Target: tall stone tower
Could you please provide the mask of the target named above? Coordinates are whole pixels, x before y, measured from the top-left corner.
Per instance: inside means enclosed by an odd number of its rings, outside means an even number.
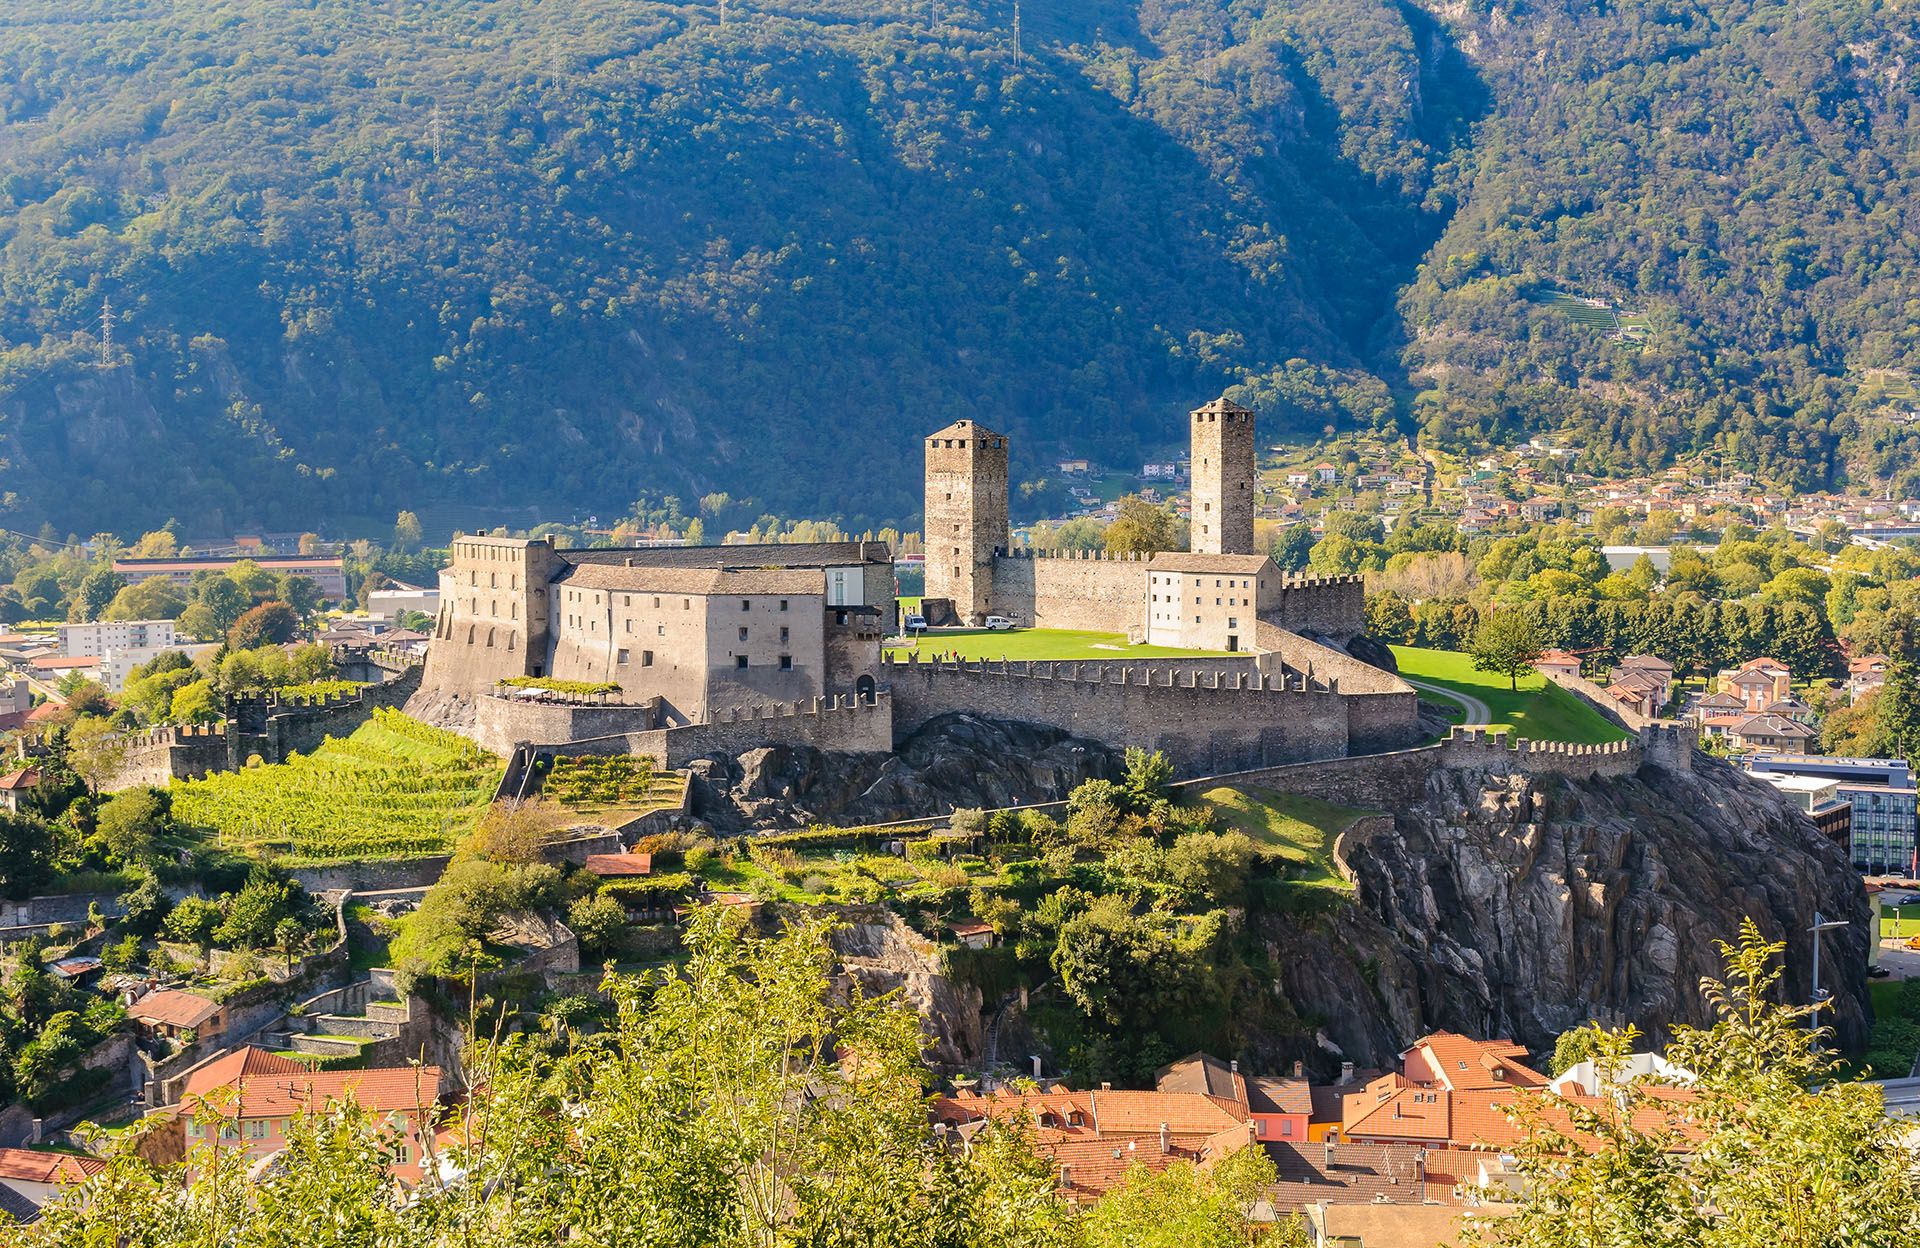
[[[1254,554],[1253,535],[1255,463],[1254,412],[1221,397],[1191,412],[1191,508],[1189,545],[1192,552],[1212,554]]]
[[[966,622],[977,623],[993,610],[991,592],[993,553],[1009,543],[1008,499],[1008,453],[1006,437],[968,420],[960,420],[934,433],[926,440],[925,503],[926,598],[951,600],[956,613]]]

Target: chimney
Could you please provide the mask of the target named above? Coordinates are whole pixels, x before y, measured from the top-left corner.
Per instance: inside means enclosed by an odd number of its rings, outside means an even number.
[[[1059,1182],[1061,1187],[1071,1187],[1070,1166],[1063,1163],[1059,1169]]]
[[[1100,1090],[1103,1092],[1111,1092],[1111,1083],[1107,1081],[1103,1081],[1100,1086]]]
[[[1344,1061],[1341,1065],[1341,1069],[1338,1084],[1343,1086],[1350,1084],[1354,1081],[1355,1071],[1354,1063],[1350,1061]]]
[[[1237,1075],[1239,1072],[1239,1065],[1237,1060],[1230,1060],[1229,1063],[1230,1073]]]
[[[1160,1149],[1163,1154],[1169,1153],[1171,1147],[1169,1123],[1162,1122],[1159,1129],[1160,1137]]]
[[[1298,1079],[1304,1078],[1304,1065],[1303,1061],[1297,1060],[1293,1063],[1293,1078]]]
[[[1329,1170],[1335,1165],[1335,1149],[1333,1140],[1330,1136],[1324,1143],[1325,1154],[1323,1168]]]

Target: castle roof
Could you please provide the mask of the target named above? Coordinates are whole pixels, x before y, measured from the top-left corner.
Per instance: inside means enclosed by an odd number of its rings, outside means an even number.
[[[1224,396],[1220,396],[1195,409],[1196,413],[1252,415],[1252,410],[1233,402]]]
[[[692,595],[823,594],[824,580],[820,569],[784,568],[729,569],[676,567],[627,566],[619,564],[586,564],[571,568],[554,579],[573,588],[634,592],[660,592]]]
[[[1259,574],[1271,567],[1270,559],[1263,555],[1229,554],[1208,554],[1192,552],[1161,552],[1153,555],[1149,562],[1149,568],[1155,571],[1189,573],[1216,573],[1240,575]]]
[[[928,435],[928,439],[944,437],[1004,437],[997,432],[970,420],[962,419],[954,422]]]

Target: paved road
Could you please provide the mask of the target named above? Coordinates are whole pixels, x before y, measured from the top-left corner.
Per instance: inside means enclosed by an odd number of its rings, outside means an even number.
[[[1405,680],[1416,688],[1464,706],[1466,710],[1466,718],[1462,726],[1478,726],[1493,723],[1489,706],[1478,698],[1455,689],[1413,679],[1403,676]]]

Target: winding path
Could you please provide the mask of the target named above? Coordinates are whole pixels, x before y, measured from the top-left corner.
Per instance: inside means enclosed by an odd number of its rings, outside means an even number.
[[[1409,678],[1402,675],[1402,679],[1417,689],[1433,694],[1465,707],[1466,719],[1462,726],[1483,726],[1493,722],[1490,707],[1483,701],[1458,689]]]

